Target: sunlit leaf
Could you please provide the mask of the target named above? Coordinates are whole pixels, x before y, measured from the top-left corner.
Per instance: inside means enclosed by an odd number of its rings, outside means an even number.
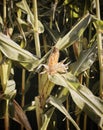
[[[87,14],[73,27],[63,38],[59,39],[57,43],[56,42],[56,47],[60,49],[62,49],[66,48],[70,46],[77,40],[80,38],[87,27],[90,22],[92,18],[90,14],[89,13]]]
[[[58,85],[63,86],[68,89],[68,82],[67,82],[68,80],[70,85],[71,83],[73,86],[72,85],[73,89],[77,89],[79,87],[79,83],[75,76],[70,73],[62,74],[56,73],[58,74],[50,75],[49,76],[49,80],[54,83]]]
[[[8,82],[11,70],[11,62],[9,61],[6,63],[4,63],[0,62],[2,63],[0,67],[0,75],[2,87],[3,91],[5,91],[7,83]],[[5,62],[5,58],[2,57],[2,62],[4,60]]]
[[[64,0],[64,3],[65,5],[69,3],[69,0]]]
[[[37,59],[34,55],[27,51],[23,49],[12,40],[5,35],[1,33],[0,34],[0,49],[5,56],[14,61],[16,61],[25,68],[30,71],[33,71],[34,68],[37,67],[39,61],[38,58]]]
[[[5,96],[5,98],[6,98],[10,99],[15,97],[16,93],[15,86],[16,85],[14,80],[8,80],[6,88],[4,92]]]
[[[3,26],[4,25],[2,17],[0,15],[0,24]]]
[[[92,15],[93,19],[93,22],[96,29],[100,29],[98,30],[103,33],[103,20],[100,20],[96,17]]]
[[[35,101],[31,101],[33,102],[23,107],[23,109],[26,113],[26,111],[30,111],[35,110],[36,106],[35,105]]]
[[[79,16],[79,10],[78,6],[73,6],[75,5],[70,4],[71,12],[70,10],[71,17],[78,18]]]
[[[51,75],[50,80],[58,85],[60,85],[66,87],[69,91],[70,92],[73,99],[77,106],[81,109],[86,112],[89,117],[94,121],[102,128],[103,128],[103,117],[102,119],[103,113],[103,102],[98,98],[94,96],[90,90],[86,87],[80,84],[74,75],[67,73],[66,74],[62,74],[61,77],[59,73],[58,76],[56,73],[56,77],[54,74],[53,79]],[[62,80],[57,80],[57,78],[60,79]],[[60,82],[64,81],[63,82],[63,83]],[[74,76],[74,81],[73,79]],[[98,118],[93,118],[96,117]]]
[[[49,80],[54,83],[59,85],[64,86],[68,88],[68,85],[66,81],[65,83],[65,80],[61,75],[57,73],[57,74],[51,76],[50,74],[49,76]]]
[[[27,22],[25,22],[22,18],[21,20],[22,14],[22,12],[20,8],[17,12],[17,16],[19,16],[17,18],[20,24],[23,24],[27,26],[28,25]]]

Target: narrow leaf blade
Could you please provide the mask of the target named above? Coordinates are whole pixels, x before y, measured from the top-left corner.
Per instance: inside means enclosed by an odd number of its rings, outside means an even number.
[[[60,100],[52,96],[50,96],[48,100],[48,102],[54,106],[55,107],[67,117],[72,123],[76,128],[77,130],[81,130],[80,129],[76,123],[67,111]]]
[[[37,67],[37,66],[39,62],[38,58],[37,58],[32,54],[26,50],[23,49],[17,44],[12,40],[2,33],[0,33],[0,49],[5,56],[14,61],[16,61],[20,63],[23,67],[30,71],[33,71],[34,68]]]
[[[60,50],[68,47],[72,45],[75,41],[79,39],[80,35],[81,37],[83,33],[90,22],[92,18],[90,14],[89,13],[87,14],[73,27],[63,38],[59,39],[57,43],[56,42],[56,47],[60,49]]]
[[[41,128],[41,130],[47,130],[48,126],[49,123],[51,118],[54,111],[54,107],[50,109],[44,114],[43,113],[44,121],[44,122]]]

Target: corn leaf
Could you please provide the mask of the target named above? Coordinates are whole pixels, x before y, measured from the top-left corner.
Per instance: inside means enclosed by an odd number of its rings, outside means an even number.
[[[34,18],[32,13],[26,1],[27,0],[21,0],[23,1],[19,2],[16,4],[17,6],[18,7],[24,11],[26,14],[27,12],[28,18],[28,20],[32,26],[35,31],[34,22]],[[38,20],[38,27],[39,25],[38,30],[39,33],[43,33],[44,31],[44,27],[42,23]],[[37,31],[37,30],[36,29],[36,31]]]
[[[51,108],[47,111],[47,112],[43,114],[44,119],[43,124],[40,130],[47,130],[48,126],[49,123],[51,118],[54,111],[54,107],[53,107]]]
[[[102,119],[103,115],[103,101],[93,95],[89,89],[84,86],[82,86],[82,88],[81,86],[77,92],[71,89],[70,90],[71,95],[74,101],[78,107],[84,111],[85,111],[86,114],[95,122],[102,128],[103,128],[103,117]]]
[[[37,59],[34,55],[27,51],[23,49],[12,40],[2,33],[0,33],[0,49],[5,56],[10,59],[14,61],[16,61],[20,63],[20,65],[21,65],[29,71],[33,71],[34,68],[37,67],[37,66],[39,62],[38,57]]]
[[[31,111],[35,110],[36,106],[35,105],[35,101],[32,101],[31,103],[23,107],[23,109],[26,113],[26,111]]]
[[[93,19],[93,23],[96,29],[100,29],[98,30],[103,33],[103,20],[101,20],[96,17],[92,15]]]
[[[81,109],[86,112],[89,117],[94,121],[102,128],[103,128],[103,117],[102,119],[103,113],[103,101],[102,101],[98,98],[94,96],[90,90],[86,87],[80,84],[74,75],[70,74],[71,73],[68,73],[64,74],[56,74],[52,76],[51,75],[49,79],[51,79],[49,80],[58,85],[60,85],[67,88],[71,94],[72,97],[77,106]],[[59,80],[56,79],[58,78]],[[97,118],[94,118],[95,117]]]
[[[63,105],[61,101],[61,100],[58,99],[52,96],[50,96],[48,100],[48,102],[54,106],[55,107],[67,117],[72,123],[76,128],[77,130],[81,130],[80,129],[76,123],[67,111],[65,107]]]
[[[56,42],[56,47],[60,49],[60,50],[66,48],[70,46],[83,35],[83,33],[87,27],[90,22],[92,18],[90,14],[89,13],[87,14],[73,27],[63,38],[59,39],[57,43]]]
[[[12,95],[13,97],[16,93],[15,87],[16,85],[14,80],[8,80],[7,82],[7,86],[4,92],[5,95],[8,95],[6,96],[12,98]]]
[[[11,70],[11,61],[9,61],[6,63],[2,63],[4,59],[4,62],[5,60],[5,58],[3,58],[3,56],[0,57],[2,57],[1,61],[2,61],[0,67],[0,75],[2,87],[2,90],[5,91],[7,85],[7,81],[8,82]]]
[[[75,63],[71,64],[71,67],[72,73],[77,75],[90,68],[91,66],[95,61],[97,57],[97,51],[96,46],[96,42],[92,45],[93,46],[88,49],[84,50],[80,53],[80,55],[78,59]]]

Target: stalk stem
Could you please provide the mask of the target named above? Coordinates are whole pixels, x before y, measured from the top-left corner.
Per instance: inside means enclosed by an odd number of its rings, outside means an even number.
[[[37,57],[41,58],[40,44],[39,35],[38,21],[38,17],[37,4],[37,0],[33,0],[33,6],[34,20],[34,38],[35,42],[36,52]],[[40,105],[39,96],[37,97],[35,97],[36,110],[36,114],[37,120],[38,130],[40,130],[42,122],[41,113],[42,113],[40,107]],[[38,76],[38,81],[39,79],[39,74]]]
[[[38,23],[38,17],[37,4],[37,0],[33,0],[33,5],[34,19],[34,37],[36,50],[36,55],[40,58],[41,57],[40,44],[39,36]]]
[[[6,0],[3,0],[3,14],[4,24],[6,24]]]
[[[97,28],[97,36],[98,50],[98,56],[99,60],[100,72],[100,89],[99,94],[102,99],[103,97],[103,55],[102,57],[103,53],[103,49],[102,42],[102,38],[101,34],[99,30],[99,28]],[[101,19],[100,16],[100,7],[99,0],[96,0],[96,14],[98,19],[100,20]]]
[[[25,92],[24,94],[25,88],[25,71],[26,73],[25,69],[22,69],[22,93],[21,106],[24,107],[25,103]],[[21,126],[21,130],[24,130],[24,128],[22,124]]]
[[[21,106],[24,107],[25,101],[25,93],[24,95],[25,87],[25,69],[23,69],[22,72],[22,99]]]
[[[9,119],[8,108],[9,100],[6,100],[6,108],[4,121],[5,125],[5,130],[9,130]],[[3,13],[4,27],[4,31],[5,33],[6,23],[6,16],[7,18],[6,9],[6,0],[3,0]],[[3,88],[4,88],[4,87],[3,86]]]

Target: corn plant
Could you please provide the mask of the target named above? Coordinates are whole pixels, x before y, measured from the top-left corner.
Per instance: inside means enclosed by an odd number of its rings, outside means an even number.
[[[48,0],[47,1],[27,0],[3,0],[0,4],[1,8],[0,23],[0,81],[0,117],[4,122],[4,129],[7,130],[11,129],[11,120],[20,124],[22,130],[25,128],[27,130],[31,130],[33,129],[26,113],[30,113],[32,111],[36,114],[35,119],[32,119],[34,124],[37,124],[37,130],[54,130],[59,129],[58,125],[60,116],[57,111],[60,111],[64,115],[65,129],[75,129],[79,130],[81,129],[85,130],[88,129],[88,117],[94,122],[96,123],[96,128],[98,125],[98,130],[103,128],[103,84],[102,82],[103,78],[103,74],[102,67],[103,69],[102,50],[102,36],[103,22],[100,17],[100,5],[99,1],[87,0],[81,2],[80,0],[66,0],[62,1],[56,0],[52,1]],[[26,99],[31,97],[29,91],[33,85],[33,90],[35,90],[35,93],[27,105],[26,103]],[[20,71],[21,69],[21,74],[16,76],[17,70],[18,67]],[[21,100],[18,104],[17,100],[19,95],[21,95]],[[73,111],[75,119],[71,113],[73,105],[74,109]],[[83,118],[82,123],[80,119],[83,114]],[[99,73],[99,78],[94,77]],[[17,80],[19,75],[20,80],[21,81]],[[35,82],[31,82],[34,78]],[[29,97],[26,96],[29,92]],[[17,88],[19,83],[19,89]],[[83,123],[83,126],[80,124]]]

